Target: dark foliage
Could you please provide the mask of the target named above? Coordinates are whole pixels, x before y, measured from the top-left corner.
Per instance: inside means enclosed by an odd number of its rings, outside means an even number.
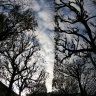
[[[64,93],[65,91],[67,82],[65,85],[66,77],[71,82],[72,78],[71,80],[70,77],[74,78],[75,80],[73,80],[76,84],[77,81],[77,89],[79,88],[78,92],[80,92],[81,96],[91,95],[95,94],[95,88],[96,86],[94,86],[96,83],[95,81],[96,77],[95,73],[96,65],[96,23],[96,14],[92,13],[90,16],[89,10],[86,9],[86,5],[88,9],[89,8],[86,4],[85,0],[73,0],[75,1],[69,0],[54,0],[55,10],[55,50],[55,56],[54,79],[56,80],[55,83],[56,87],[55,88],[63,90]],[[67,86],[67,90],[73,88],[68,85],[71,85],[69,82]],[[79,59],[80,58],[79,62],[77,59]],[[70,92],[69,90],[68,94]],[[70,91],[73,92],[75,91]],[[83,56],[83,60],[82,58]],[[76,82],[74,81],[76,80]]]
[[[37,67],[36,65],[37,61],[32,61],[31,64],[29,63],[35,52],[38,51],[39,47],[38,40],[37,42],[35,36],[31,36],[31,38],[29,38],[24,34],[18,34],[18,36],[13,36],[10,41],[10,38],[9,41],[7,39],[5,43],[5,41],[0,44],[2,49],[0,52],[1,54],[0,53],[1,58],[0,56],[1,64],[1,78],[4,79],[4,80],[9,82],[9,87],[8,94],[10,94],[10,93],[13,88],[13,84],[17,82],[17,84],[20,90],[19,89],[20,93],[24,90],[24,88],[28,87],[26,85],[26,84],[30,84],[29,82],[32,78],[33,74],[37,71]]]
[[[8,87],[1,82],[0,83],[0,96],[6,96],[8,88]],[[18,96],[13,90],[12,92],[12,96]]]
[[[7,12],[1,12],[0,15],[0,41],[6,40],[6,39],[11,37],[9,36],[15,35],[22,32],[30,30],[33,30],[34,32],[36,25],[37,27],[37,21],[36,23],[35,17],[32,11],[32,10],[29,9],[25,11],[21,11],[21,7],[18,5],[13,5],[13,7],[10,3],[9,6],[10,4],[9,8],[7,5],[9,4],[2,3],[0,6],[1,8],[1,6],[6,7],[6,6],[10,9],[5,9],[9,11]],[[11,10],[10,8],[11,5]]]
[[[59,0],[60,2],[61,3],[57,3],[55,0],[55,14],[56,12],[55,19],[55,28],[56,36],[55,40],[56,46],[56,54],[55,58],[59,60],[58,61],[59,63],[63,63],[64,60],[71,57],[72,56],[76,55],[77,56],[83,56],[87,58],[91,56],[92,57],[93,57],[93,53],[95,55],[95,59],[92,58],[91,58],[92,63],[96,69],[96,66],[95,62],[96,56],[96,27],[95,22],[96,24],[96,14],[92,16],[91,17],[86,9],[85,11],[85,0],[75,0],[73,1]],[[57,53],[62,54],[61,57],[57,55],[59,54]]]

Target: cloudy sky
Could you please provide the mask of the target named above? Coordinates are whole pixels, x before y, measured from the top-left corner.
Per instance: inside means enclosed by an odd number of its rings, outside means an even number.
[[[46,83],[47,91],[50,92],[52,91],[52,87],[51,83],[52,85],[53,74],[54,58],[54,43],[53,38],[54,40],[53,36],[54,38],[54,33],[53,29],[54,31],[53,15],[53,6],[52,1],[54,0],[10,0],[13,4],[14,2],[14,1],[18,3],[19,2],[22,7],[23,10],[28,10],[26,9],[32,8],[33,12],[34,11],[38,24],[38,26],[35,32],[35,34],[36,34],[40,44],[41,48],[40,52],[41,58],[40,57],[41,61],[38,63],[40,63],[46,67],[46,72],[50,73],[49,74],[48,78],[46,79]],[[7,1],[9,0],[4,0]]]
[[[38,37],[39,41],[41,45],[41,50],[40,52],[44,60],[43,64],[44,62],[46,69],[46,70],[49,74],[48,79],[46,79],[46,83],[47,91],[50,92],[52,91],[52,88],[51,83],[52,85],[53,72],[54,56],[54,44],[53,40],[54,32],[53,33],[54,24],[52,20],[53,19],[52,12],[53,14],[52,10],[51,6],[52,8],[52,3],[51,1],[53,0],[33,0],[33,9],[36,13],[36,16],[38,20],[38,30],[37,28],[36,33]]]
[[[46,70],[49,74],[49,78],[46,81],[47,90],[48,92],[52,91],[52,85],[51,87],[53,75],[54,58],[54,43],[53,36],[54,38],[54,33],[53,29],[54,31],[53,15],[54,15],[53,12],[53,6],[52,1],[54,0],[24,0],[23,4],[22,2],[23,6],[25,3],[24,9],[31,8],[32,8],[35,13],[38,23],[38,27],[36,31],[34,32],[36,33],[38,40],[39,38],[39,42],[41,46],[41,48],[40,53],[42,58],[44,59],[42,61],[41,59],[41,64],[45,65],[46,66]],[[85,7],[88,12],[89,10],[89,13],[93,11],[93,6],[92,2],[89,2],[92,0],[85,0],[86,3],[85,4],[86,6]],[[73,1],[75,0],[71,0],[69,1]],[[56,1],[59,2],[59,0]]]
[[[24,9],[32,8],[35,13],[37,21],[38,21],[38,27],[35,32],[37,36],[38,40],[39,38],[39,42],[41,46],[41,48],[40,53],[42,58],[43,58],[40,63],[44,65],[46,67],[46,71],[49,73],[49,77],[46,81],[47,90],[49,93],[52,89],[52,85],[51,87],[53,75],[54,58],[54,39],[53,41],[54,37],[53,39],[54,35],[54,30],[53,32],[54,28],[53,15],[54,15],[53,12],[53,5],[52,1],[55,1],[53,0],[14,0],[17,1],[24,1],[20,3],[23,5]],[[93,9],[92,7],[93,7],[90,1],[91,0],[84,0],[86,1],[86,5],[90,6],[85,8],[90,11],[90,12],[94,10]],[[75,0],[70,0],[73,1]],[[56,0],[58,1],[60,0]]]
[[[38,40],[39,38],[39,42],[41,46],[41,48],[40,53],[42,58],[44,59],[41,60],[41,64],[43,64],[46,68],[46,72],[50,73],[49,74],[48,78],[46,79],[46,83],[47,91],[50,92],[52,91],[52,87],[51,83],[52,85],[53,74],[54,58],[54,44],[53,40],[54,34],[53,28],[54,30],[53,15],[53,7],[52,0],[26,0],[28,1],[24,1],[25,6],[24,9],[31,8],[32,8],[35,13],[36,18],[38,22],[38,27],[35,32],[37,36]]]

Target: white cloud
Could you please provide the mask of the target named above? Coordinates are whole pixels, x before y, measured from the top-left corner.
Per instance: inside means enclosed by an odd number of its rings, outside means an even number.
[[[46,10],[43,10],[38,12],[38,16],[43,23],[40,25],[43,26],[43,28],[53,30],[54,26],[52,13],[50,11]]]
[[[44,11],[40,11],[38,14],[40,19],[41,18],[43,21],[47,22],[46,21],[50,20],[51,16],[49,11],[46,10],[42,10]]]
[[[38,35],[37,34],[40,43],[42,47],[41,49],[41,53],[43,56],[45,62],[46,72],[50,73],[49,74],[48,78],[46,79],[46,83],[47,91],[50,92],[52,91],[52,85],[53,73],[54,59],[54,47],[53,36],[54,36],[53,32],[51,33],[52,32],[47,33],[47,28],[50,32],[50,30],[53,30],[54,26],[54,24],[52,20],[53,16],[52,18],[52,13],[51,11],[53,10],[49,10],[49,7],[51,6],[47,5],[45,5],[49,3],[48,1],[46,4],[45,0],[41,0],[39,1],[41,10],[39,10],[37,14],[38,14],[37,18],[38,16],[39,25],[38,23],[39,27],[38,25],[39,29],[38,27],[36,35],[37,33]]]
[[[37,0],[30,1],[34,4],[32,4],[32,9],[35,11],[40,11],[41,7],[38,3]]]

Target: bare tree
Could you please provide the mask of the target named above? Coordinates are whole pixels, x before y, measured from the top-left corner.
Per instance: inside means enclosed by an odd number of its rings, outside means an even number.
[[[2,72],[2,78],[3,78],[8,81],[9,81],[9,87],[8,94],[11,94],[11,92],[14,82],[15,82],[22,78],[29,78],[26,76],[30,74],[32,68],[33,69],[33,71],[36,66],[36,62],[37,62],[34,57],[34,54],[38,51],[39,47],[38,41],[37,41],[35,36],[31,36],[30,38],[23,34],[18,34],[18,36],[14,37],[14,35],[11,39],[11,40],[4,42],[1,43],[2,49],[3,50],[0,50],[1,55],[2,69],[4,69],[0,72]],[[26,83],[26,81],[23,82]]]
[[[36,25],[37,27],[37,21],[35,19],[34,12],[33,14],[32,10],[29,9],[24,11],[23,8],[21,11],[20,7],[21,9],[21,6],[17,5],[16,4],[12,6],[11,3],[9,5],[8,1],[4,2],[2,1],[0,4],[0,8],[2,9],[1,7],[3,6],[4,8],[8,7],[9,9],[5,9],[5,12],[3,9],[3,12],[0,13],[0,41],[2,41],[8,38],[9,37],[10,39],[10,36],[15,35],[18,33],[30,30],[33,30],[34,32]],[[11,10],[10,8],[11,5]],[[7,10],[7,13],[6,11]]]
[[[82,75],[84,72],[85,68],[84,63],[85,65],[85,60],[83,61],[79,60],[75,62],[73,60],[73,64],[69,64],[66,68],[65,71],[66,69],[65,73],[75,78],[78,82],[80,90],[81,96],[85,96],[85,92],[82,85],[82,80],[81,82]]]
[[[79,89],[78,85],[78,81],[77,83],[76,79],[74,79],[74,78],[69,76],[63,75],[62,80],[61,78],[55,79],[54,77],[53,82],[53,86],[52,84],[53,88],[54,88],[58,90],[59,94],[63,94],[67,96],[70,96],[72,94],[73,95],[78,93],[78,87]],[[59,74],[60,76],[60,73]]]
[[[45,82],[47,77],[47,73],[46,73],[44,68],[43,68],[40,73],[37,74],[39,74],[37,78],[35,80],[31,82],[29,88],[29,92],[30,96],[33,95],[35,95],[38,94],[36,95],[41,94],[43,95],[43,93],[46,94],[47,92],[46,86]]]
[[[34,62],[34,66],[32,65],[33,66],[29,69],[25,71],[27,71],[25,75],[21,75],[20,73],[20,79],[16,82],[18,82],[17,85],[17,86],[19,89],[19,96],[21,96],[21,92],[25,89],[29,91],[27,92],[34,94],[32,93],[36,93],[36,94],[40,92],[44,92],[43,91],[45,92],[45,87],[41,85],[45,85],[45,81],[46,77],[45,74],[46,74],[43,67],[43,69],[42,69],[40,65],[40,69],[38,65],[37,67]],[[38,76],[34,78],[34,77],[36,74],[37,72],[38,74]],[[41,68],[42,70],[40,70]]]
[[[96,76],[94,75],[95,73],[94,67],[92,68],[91,64],[87,64],[89,63],[85,60],[87,59],[77,59],[76,61],[70,62],[72,63],[66,62],[67,63],[60,65],[62,66],[59,66],[57,70],[58,70],[59,74],[62,74],[63,77],[66,76],[65,81],[66,82],[67,82],[64,86],[65,86],[68,91],[72,87],[69,86],[71,84],[71,79],[69,78],[75,78],[73,80],[75,81],[72,81],[73,82],[75,83],[72,83],[74,85],[76,83],[77,82],[78,83],[77,86],[78,84],[77,89],[78,91],[76,92],[79,92],[80,89],[81,96],[84,96],[88,94],[89,95],[93,95],[95,92],[94,88],[96,88],[96,86],[94,86],[96,82],[95,83]],[[68,82],[69,85],[66,85]],[[69,84],[68,81],[69,81],[70,81]],[[74,89],[74,87],[73,85],[73,89]],[[67,78],[67,81],[66,80]],[[79,87],[79,90],[78,89]]]
[[[96,14],[92,15],[94,16],[89,15],[88,11],[86,10],[85,9],[85,4],[86,4],[85,0],[76,0],[72,1],[66,0],[59,0],[59,3],[55,0],[55,14],[56,12],[55,18],[55,22],[56,26],[55,27],[55,31],[57,34],[55,39],[57,47],[56,50],[57,55],[59,51],[60,54],[63,54],[61,59],[61,56],[59,59],[60,63],[64,63],[63,62],[65,59],[74,55],[81,56],[86,56],[87,53],[92,53],[92,54],[94,53],[96,57],[96,27],[96,26],[95,22],[96,24]],[[96,64],[94,64],[94,65],[96,69]]]
[[[19,96],[21,96],[21,92],[26,89],[28,89],[31,83],[31,81],[35,81],[33,82],[37,81],[32,78],[37,71],[39,70],[38,67],[37,65],[36,67],[36,63],[38,62],[34,62],[27,70],[22,73],[18,75],[18,79],[16,83],[16,85],[19,89]]]

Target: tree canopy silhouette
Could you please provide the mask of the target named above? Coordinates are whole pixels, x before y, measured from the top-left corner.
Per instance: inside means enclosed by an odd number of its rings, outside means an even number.
[[[1,6],[6,7],[6,6],[8,7],[7,5],[10,5],[11,6],[11,10],[10,7],[9,7],[10,8],[5,10],[8,12],[4,12],[4,11],[0,13],[0,41],[2,41],[8,38],[10,38],[10,36],[15,35],[18,33],[30,30],[33,30],[34,32],[36,25],[37,27],[37,22],[35,18],[35,16],[31,9],[25,10],[26,11],[21,10],[21,6],[19,5],[4,4],[6,3],[2,4],[4,5],[0,4],[0,8]]]
[[[60,1],[59,3],[55,1],[55,26],[56,24],[55,29],[56,35],[55,39],[56,47],[56,55],[57,57],[58,53],[63,54],[62,57],[63,58],[58,58],[61,64],[67,58],[72,56],[73,55],[80,56],[91,57],[89,56],[93,57],[93,54],[96,55],[96,23],[96,14],[93,14],[93,12],[91,16],[87,9],[86,11],[85,4],[86,4],[85,0],[78,0],[70,1],[62,0],[58,0]],[[96,64],[93,62],[95,67],[96,69]],[[95,57],[94,59],[90,58],[93,60],[94,61]],[[87,7],[88,9],[88,6]]]

